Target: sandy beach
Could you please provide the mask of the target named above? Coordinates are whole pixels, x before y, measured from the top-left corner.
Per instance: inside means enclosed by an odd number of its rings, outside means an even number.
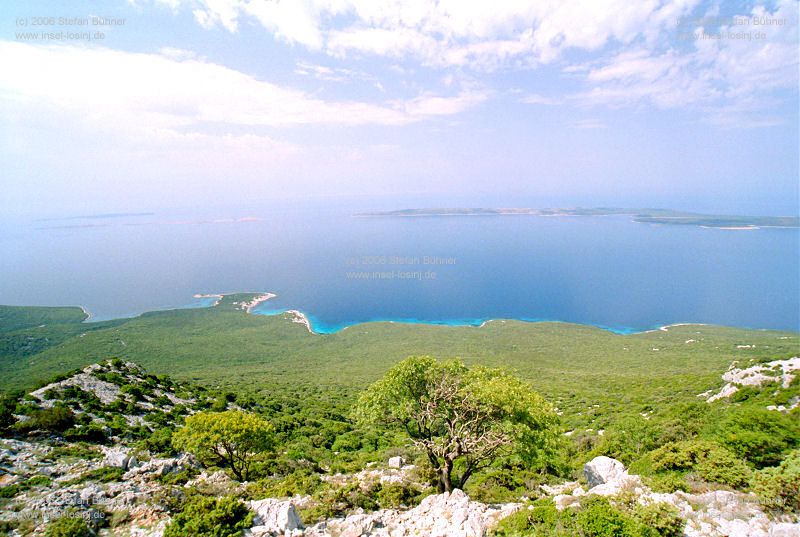
[[[266,301],[277,296],[276,294],[270,293],[265,293],[257,296],[252,300],[248,302],[241,303],[241,307],[246,313],[251,313],[251,310],[261,303]]]
[[[293,322],[305,325],[308,331],[313,334],[315,333],[312,328],[309,320],[303,313],[298,310],[288,310],[284,313],[290,314],[292,317],[292,322]]]

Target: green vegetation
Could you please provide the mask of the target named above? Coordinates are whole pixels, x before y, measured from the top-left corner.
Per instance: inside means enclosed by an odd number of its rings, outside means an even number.
[[[59,405],[51,407],[33,411],[30,416],[29,420],[17,423],[16,428],[22,432],[38,430],[55,433],[60,433],[65,431],[75,425],[75,415],[69,408]]]
[[[430,357],[410,357],[397,364],[382,379],[371,386],[360,398],[356,412],[363,422],[388,426],[401,426],[416,445],[424,451],[438,475],[438,487],[440,492],[462,489],[473,474],[491,465],[496,459],[514,453],[530,462],[538,459],[541,450],[555,437],[556,417],[544,400],[523,382],[502,370],[479,367],[468,369],[461,361],[439,362]]]
[[[35,354],[0,353],[0,425],[11,435],[35,434],[55,444],[49,459],[102,457],[95,444],[120,442],[160,456],[190,450],[208,467],[221,467],[246,484],[246,499],[310,494],[312,500],[301,512],[304,522],[384,507],[412,506],[436,490],[463,486],[474,500],[497,502],[539,497],[541,484],[580,478],[583,464],[599,454],[620,459],[657,491],[700,491],[721,487],[755,492],[770,510],[798,510],[798,450],[800,446],[800,407],[786,413],[767,409],[768,404],[790,407],[800,394],[800,380],[741,389],[735,396],[709,404],[697,394],[717,392],[724,384],[721,376],[735,360],[738,368],[799,355],[798,333],[690,325],[630,335],[562,323],[489,322],[479,328],[367,322],[329,335],[313,334],[287,316],[249,316],[239,307],[253,295],[226,296],[216,308],[156,312],[109,323],[82,323],[80,333],[59,339]],[[497,535],[672,535],[679,523],[667,507],[634,507],[614,499],[611,503],[585,501],[580,508],[558,512],[541,502],[505,523]],[[192,493],[171,534],[188,536],[216,520],[235,536],[243,513],[235,502],[223,504],[193,498]],[[357,472],[397,454],[416,466],[414,483],[360,485],[322,477]],[[66,383],[43,390],[46,404],[19,390],[40,387],[99,360],[91,375],[120,389],[120,398],[106,405],[94,394]],[[179,489],[195,474],[187,471],[161,477],[161,484]],[[48,485],[34,478],[1,491],[12,497],[27,487]],[[117,479],[121,471],[106,469],[79,480]],[[20,328],[44,335],[52,327]],[[453,451],[450,440],[463,443]],[[83,442],[64,446],[63,440]]]
[[[651,453],[652,469],[656,471],[671,470],[677,470],[681,471],[694,470],[703,481],[727,485],[736,488],[746,487],[751,476],[751,470],[743,461],[725,448],[713,442],[705,440],[689,440],[669,443]]]
[[[208,465],[217,465],[230,468],[235,477],[242,481],[248,480],[255,459],[270,449],[274,445],[273,428],[270,423],[258,415],[237,410],[221,412],[201,412],[186,419],[185,426],[174,435],[173,444],[176,448],[193,453]]]
[[[189,499],[183,506],[181,512],[174,516],[172,521],[164,533],[164,537],[240,537],[244,530],[252,526],[253,513],[249,511],[242,501],[232,496],[220,498],[205,497],[197,495]]]
[[[551,500],[534,501],[530,509],[523,509],[501,521],[498,527],[491,533],[495,537],[680,537],[683,533],[684,524],[675,508],[663,503],[643,506],[614,505],[607,498],[599,496],[588,496],[583,498],[578,508],[558,511]]]
[[[43,325],[57,325],[81,323],[89,317],[80,307],[40,307],[18,306],[0,306],[0,332],[7,333]]]
[[[78,484],[89,481],[94,481],[103,483],[117,481],[121,479],[124,473],[124,469],[117,467],[101,467],[87,472],[75,479],[64,483],[67,486]]]
[[[94,533],[83,519],[79,517],[64,516],[49,523],[45,532],[45,537],[94,537]]]
[[[760,408],[747,408],[740,411],[727,414],[724,419],[720,421],[714,432],[721,443],[737,455],[753,463],[758,468],[777,465],[788,451],[800,445],[800,422],[796,415],[790,416]]]
[[[459,357],[468,365],[478,364],[490,367],[509,367],[563,412],[566,427],[608,428],[609,422],[620,414],[635,415],[673,402],[696,401],[696,394],[721,385],[720,376],[734,359],[744,362],[752,358],[784,358],[798,353],[798,334],[701,326],[675,326],[668,330],[621,336],[597,328],[559,323],[491,322],[479,328],[378,323],[360,324],[330,335],[314,335],[285,316],[250,316],[226,303],[214,308],[150,313],[77,336],[30,357],[0,356],[0,389],[13,390],[41,385],[54,375],[115,356],[138,363],[156,375],[166,373],[182,381],[189,380],[250,395],[283,400],[304,396],[317,397],[352,398],[408,354],[427,354],[444,358]],[[736,348],[745,343],[755,348]]]
[[[783,510],[791,512],[800,513],[800,450],[794,450],[778,467],[768,468],[756,473],[754,479],[754,490],[766,507],[775,510]]]

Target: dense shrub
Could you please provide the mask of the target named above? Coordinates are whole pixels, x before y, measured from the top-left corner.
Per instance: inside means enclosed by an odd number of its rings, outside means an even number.
[[[530,473],[521,468],[494,468],[487,472],[479,475],[465,488],[468,495],[475,500],[487,503],[499,503],[513,501],[526,490],[525,476]]]
[[[644,476],[644,483],[648,486],[655,492],[664,493],[670,493],[680,491],[689,492],[689,487],[683,476],[680,472],[663,472],[650,476]]]
[[[406,483],[387,483],[379,486],[378,490],[373,492],[379,507],[383,509],[397,509],[403,507],[409,507],[417,504],[421,498],[421,494],[418,490]]]
[[[624,537],[642,535],[637,522],[632,518],[613,506],[606,497],[592,496],[581,502],[581,508],[577,515],[576,522],[578,529],[588,536],[595,537]]]
[[[36,475],[27,480],[26,485],[28,488],[40,486],[45,486],[50,485],[52,481],[51,478],[45,475]]]
[[[0,487],[0,498],[12,498],[22,491],[22,488],[17,484],[13,484]]]
[[[629,464],[657,446],[659,431],[658,427],[650,421],[645,420],[638,416],[628,416],[618,420],[613,429],[609,431],[602,437],[592,455],[605,455]]]
[[[309,468],[299,468],[294,472],[282,478],[267,478],[259,480],[248,487],[248,495],[254,499],[269,497],[288,497],[298,495],[310,495],[321,490],[324,484],[319,475]]]
[[[755,473],[753,480],[753,489],[765,506],[774,509],[800,513],[800,450],[796,450],[790,453],[787,457],[778,467],[765,469]]]
[[[748,485],[751,473],[746,464],[727,449],[713,442],[701,440],[687,440],[689,441],[673,442],[665,445],[651,453],[652,467],[654,471],[667,470],[692,470],[705,482],[717,483],[740,488]]]
[[[174,516],[164,533],[164,537],[240,537],[244,530],[252,526],[253,513],[250,512],[242,501],[231,496],[220,498],[201,496],[193,496],[183,507],[182,511]]]
[[[16,399],[4,394],[0,394],[0,431],[8,430],[15,422],[14,413],[17,403]]]
[[[356,510],[373,511],[379,507],[372,495],[372,491],[363,491],[357,482],[344,485],[326,487],[313,495],[314,502],[301,510],[300,514],[302,521],[306,524],[311,524],[329,518],[344,516]]]
[[[597,496],[582,497],[580,508],[558,511],[550,499],[539,500],[501,521],[491,534],[496,537],[676,537],[682,536],[684,524],[675,508],[666,504],[654,504],[649,506],[619,507],[612,504],[608,498]]]
[[[685,521],[681,518],[677,509],[673,506],[666,503],[655,503],[644,506],[637,506],[634,512],[634,516],[643,527],[640,531],[644,537],[681,537],[684,533]]]
[[[139,385],[133,384],[124,384],[120,389],[121,393],[127,394],[134,398],[135,400],[139,401],[144,399],[144,392],[143,388]]]
[[[70,517],[66,516],[57,519],[49,523],[45,533],[45,537],[91,537],[95,535],[83,519],[79,517]]]
[[[174,455],[178,453],[172,445],[172,437],[175,430],[169,427],[156,429],[145,438],[139,442],[139,447],[155,454]]]
[[[760,408],[738,408],[735,412],[731,412],[714,427],[714,434],[722,444],[738,456],[746,459],[758,468],[777,465],[784,458],[785,454],[800,443],[800,420],[793,416]]]
[[[103,454],[97,447],[81,442],[82,443],[70,444],[53,448],[47,455],[46,460],[56,460],[63,458],[96,459],[103,458]]]
[[[74,413],[69,408],[62,406],[53,406],[53,407],[36,410],[31,413],[29,420],[17,424],[18,429],[25,431],[39,430],[54,433],[61,433],[74,426],[76,421]]]
[[[73,427],[64,431],[64,438],[72,442],[81,441],[96,443],[104,443],[107,439],[105,431],[103,427],[96,423],[92,423],[81,427]]]

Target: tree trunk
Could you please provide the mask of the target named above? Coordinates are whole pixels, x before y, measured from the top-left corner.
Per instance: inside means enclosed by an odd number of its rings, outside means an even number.
[[[453,488],[452,483],[452,479],[453,461],[445,458],[444,465],[440,469],[440,475],[439,492],[452,492]]]

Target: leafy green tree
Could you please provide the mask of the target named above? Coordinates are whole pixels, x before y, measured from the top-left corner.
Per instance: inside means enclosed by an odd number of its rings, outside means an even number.
[[[274,444],[273,428],[271,424],[263,418],[255,414],[238,410],[231,410],[223,412],[201,412],[187,418],[184,427],[174,434],[172,442],[176,449],[193,453],[206,465],[217,465],[229,467],[238,480],[244,481],[248,479],[254,459],[260,454],[270,450]]]
[[[440,362],[429,356],[411,357],[398,363],[360,397],[355,412],[356,417],[363,423],[401,426],[417,447],[423,450],[437,474],[439,491],[451,491],[455,488],[463,488],[469,477],[502,456],[514,453],[532,463],[554,439],[557,418],[548,403],[525,383],[503,370],[480,367],[468,368],[458,360]]]

